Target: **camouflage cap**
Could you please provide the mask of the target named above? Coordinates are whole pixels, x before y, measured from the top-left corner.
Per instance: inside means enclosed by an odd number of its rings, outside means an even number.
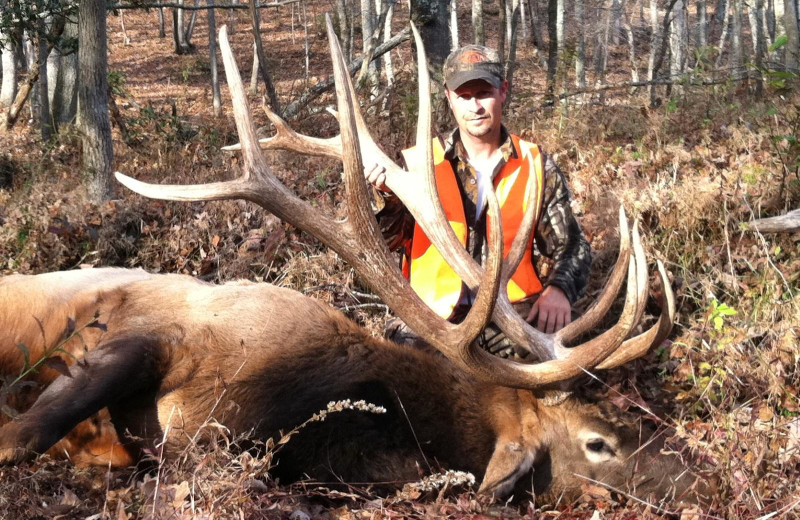
[[[483,46],[475,45],[467,45],[452,52],[446,59],[443,70],[446,87],[451,91],[472,80],[482,80],[499,89],[503,80],[503,69],[497,51]]]

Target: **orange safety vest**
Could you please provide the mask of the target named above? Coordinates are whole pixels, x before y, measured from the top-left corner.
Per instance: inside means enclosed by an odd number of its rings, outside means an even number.
[[[511,157],[496,175],[493,181],[496,195],[500,204],[504,245],[504,258],[508,254],[524,215],[531,189],[537,194],[534,227],[535,231],[542,208],[544,187],[544,172],[541,155],[537,145],[522,140],[517,136],[511,135],[512,143],[517,152],[517,157]],[[403,270],[412,287],[425,303],[442,317],[449,318],[460,299],[464,287],[462,281],[432,244],[419,225],[415,224],[411,245],[406,251],[403,264]],[[433,152],[437,187],[446,217],[462,245],[466,246],[468,231],[464,207],[455,173],[449,160],[445,159],[442,145],[438,137],[433,139]],[[508,283],[508,297],[512,303],[541,292],[542,286],[534,267],[532,259],[532,236],[518,268]],[[409,167],[417,163],[413,148],[402,151]]]

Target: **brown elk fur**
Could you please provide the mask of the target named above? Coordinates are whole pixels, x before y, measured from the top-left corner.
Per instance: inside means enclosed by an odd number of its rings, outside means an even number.
[[[658,441],[643,448],[638,430],[604,413],[600,407],[571,398],[556,406],[545,406],[528,391],[478,383],[442,356],[377,339],[333,309],[298,292],[269,285],[238,282],[215,286],[180,275],[153,275],[134,270],[100,269],[29,276],[13,276],[0,280],[0,374],[16,374],[24,367],[19,343],[25,344],[34,362],[61,340],[68,318],[80,327],[98,314],[105,328],[87,328],[65,345],[69,376],[47,367],[28,378],[40,386],[12,404],[26,413],[0,427],[0,463],[51,450],[82,462],[122,464],[131,462],[115,444],[108,423],[94,414],[105,408],[133,460],[165,438],[168,454],[212,434],[211,418],[235,433],[247,433],[261,441],[298,425],[332,400],[361,399],[387,408],[386,415],[347,411],[330,415],[326,421],[308,425],[282,449],[274,474],[288,481],[308,476],[321,481],[400,483],[418,478],[420,471],[444,467],[470,471],[483,480],[482,490],[506,495],[522,478],[534,467],[533,485],[538,492],[580,491],[584,476],[624,488],[635,468],[651,480],[638,489],[665,491],[669,477],[680,471],[676,458],[660,454]],[[593,438],[595,453],[586,452]]]

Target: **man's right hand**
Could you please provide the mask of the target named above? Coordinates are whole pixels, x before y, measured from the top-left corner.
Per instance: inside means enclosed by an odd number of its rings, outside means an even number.
[[[364,173],[365,178],[369,184],[382,191],[387,192],[392,192],[385,186],[386,176],[385,174],[386,168],[376,163],[369,166],[365,166]]]

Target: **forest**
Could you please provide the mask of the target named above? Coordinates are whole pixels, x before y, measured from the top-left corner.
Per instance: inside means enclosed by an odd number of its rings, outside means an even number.
[[[550,153],[567,178],[573,210],[592,248],[590,283],[575,308],[585,312],[599,296],[620,250],[619,207],[638,223],[648,257],[651,295],[639,333],[657,322],[659,310],[658,260],[675,294],[674,326],[666,339],[639,358],[609,370],[590,371],[575,384],[592,399],[647,418],[663,429],[685,458],[714,469],[715,493],[698,506],[677,501],[649,502],[587,480],[578,498],[536,502],[529,492],[505,502],[484,495],[453,473],[407,485],[389,494],[367,485],[328,486],[302,481],[288,484],[272,477],[272,457],[298,433],[292,429],[254,455],[226,436],[157,462],[154,470],[83,466],[56,456],[0,467],[0,518],[127,519],[239,518],[344,519],[391,518],[740,519],[796,518],[800,512],[800,144],[800,23],[797,0],[371,0],[198,1],[0,0],[0,277],[102,267],[140,268],[152,273],[178,273],[216,284],[242,279],[290,288],[334,307],[378,337],[394,312],[352,266],[315,236],[244,200],[173,202],[142,197],[118,183],[113,172],[155,184],[198,184],[234,180],[246,169],[225,74],[219,43],[223,25],[241,75],[259,139],[290,129],[300,134],[327,139],[340,134],[326,17],[336,32],[369,133],[386,156],[399,163],[402,150],[415,143],[420,105],[418,59],[410,24],[419,28],[431,78],[433,133],[445,133],[456,126],[443,97],[442,64],[452,49],[475,42],[498,50],[510,90],[502,115],[507,128]],[[267,148],[262,154],[280,182],[323,214],[340,218],[348,211],[342,160]],[[0,373],[0,427],[25,411],[14,404],[34,385],[25,378],[40,367],[25,363],[25,373]],[[0,364],[12,353],[23,357],[25,346],[0,344]],[[623,295],[612,304],[611,315],[621,314]]]

